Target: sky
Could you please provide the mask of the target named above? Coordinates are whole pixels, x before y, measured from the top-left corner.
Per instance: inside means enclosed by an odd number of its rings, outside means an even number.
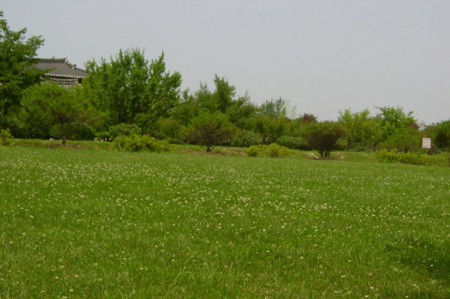
[[[289,103],[289,116],[294,117],[307,113],[316,115],[319,120],[338,120],[339,112],[349,108],[353,113],[369,109],[374,116],[380,111],[376,107],[402,107],[406,113],[412,111],[417,120],[429,124],[450,119],[450,0],[378,0],[374,1],[354,0],[299,0],[295,1],[237,0],[218,1],[214,0],[130,0],[126,1],[108,0],[79,0],[75,1],[49,0],[0,0],[0,7],[11,30],[27,29],[26,36],[41,35],[46,41],[37,53],[40,58],[67,58],[82,69],[87,61],[115,58],[119,51],[136,48],[144,50],[147,60],[157,59],[164,51],[167,71],[179,71],[183,79],[182,89],[197,91],[201,82],[207,83],[212,91],[214,75],[225,77],[241,96],[248,94],[252,102],[259,105],[267,100],[282,98]]]

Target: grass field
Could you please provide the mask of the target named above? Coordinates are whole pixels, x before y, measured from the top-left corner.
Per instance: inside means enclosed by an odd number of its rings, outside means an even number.
[[[171,153],[124,153],[107,150],[17,147],[0,147],[0,298],[186,297],[351,298],[450,298],[450,168],[443,166],[419,166],[365,162],[234,157]]]

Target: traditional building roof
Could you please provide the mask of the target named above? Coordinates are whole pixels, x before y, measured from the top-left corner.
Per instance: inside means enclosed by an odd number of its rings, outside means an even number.
[[[84,70],[76,67],[76,65],[70,63],[67,58],[63,58],[57,59],[53,58],[51,59],[40,59],[36,66],[39,69],[48,71],[44,74],[49,77],[50,81],[58,83],[62,85],[75,85],[81,82],[81,81],[88,73]]]

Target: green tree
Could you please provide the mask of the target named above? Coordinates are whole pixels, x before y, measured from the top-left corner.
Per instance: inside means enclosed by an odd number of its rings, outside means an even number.
[[[262,137],[262,143],[267,145],[276,142],[279,137],[283,136],[287,129],[287,125],[288,119],[284,117],[271,117],[267,115],[261,114],[253,118],[253,130],[257,133]]]
[[[446,150],[450,150],[450,120],[449,120],[438,123],[434,129],[433,136],[433,140],[434,144],[438,147]]]
[[[223,145],[231,142],[234,129],[233,125],[229,121],[229,117],[225,114],[217,111],[215,112],[204,112],[192,119],[190,127],[190,132],[187,137],[190,142],[201,145],[206,148],[206,152],[211,152],[214,146]]]
[[[285,100],[280,97],[276,100],[271,99],[264,102],[260,107],[260,113],[271,117],[286,117],[287,113],[287,104]]]
[[[303,137],[306,143],[312,148],[318,151],[322,158],[328,158],[335,147],[338,140],[343,134],[342,130],[338,123],[332,122],[326,121],[328,122],[315,123],[311,123],[307,125],[303,133]]]
[[[41,84],[30,87],[24,94],[22,101],[22,116],[28,126],[38,128],[49,131],[51,127],[56,126],[59,128],[59,132],[62,139],[62,144],[66,146],[66,142],[68,134],[67,130],[70,125],[81,125],[92,122],[96,119],[96,114],[87,100],[80,96],[79,87],[73,87],[67,88],[54,83],[46,82]]]
[[[413,112],[405,113],[401,107],[376,107],[381,111],[377,116],[378,121],[379,120],[381,128],[381,133],[384,140],[401,129],[410,128],[417,128],[416,120],[413,116]]]
[[[26,27],[18,31],[13,31],[8,27],[7,22],[3,17],[3,12],[0,10],[0,120],[4,123],[6,117],[10,116],[11,110],[19,107],[21,97],[24,90],[28,87],[38,82],[40,78],[44,75],[44,71],[40,70],[33,66],[39,61],[36,57],[37,51],[43,44],[44,40],[39,36],[35,36],[25,39]]]
[[[115,59],[111,58],[109,63],[104,58],[99,65],[94,61],[87,62],[86,68],[89,74],[83,81],[83,86],[87,89],[90,99],[96,108],[109,114],[109,124],[135,123],[143,128],[154,123],[159,117],[167,117],[172,109],[179,103],[180,95],[181,75],[177,72],[171,73],[166,71],[163,52],[157,60],[153,60],[149,63],[145,58],[143,51],[134,49],[125,51],[120,50]]]
[[[368,109],[363,110],[362,112],[352,113],[350,109],[347,109],[343,112],[339,112],[340,114],[338,121],[340,122],[344,131],[344,137],[346,141],[347,150],[355,148],[359,146],[373,147],[376,138],[377,132],[378,127],[376,121],[371,117]]]

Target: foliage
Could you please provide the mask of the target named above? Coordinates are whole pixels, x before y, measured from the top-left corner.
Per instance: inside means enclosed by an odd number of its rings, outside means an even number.
[[[300,150],[311,150],[311,148],[307,145],[303,139],[299,137],[287,136],[280,136],[282,137],[278,138],[276,143],[281,146],[283,146],[291,149]]]
[[[160,117],[168,116],[169,111],[179,103],[179,88],[181,84],[181,75],[177,72],[172,74],[166,71],[166,66],[164,60],[164,53],[157,59],[149,62],[145,59],[143,51],[135,49],[119,52],[115,59],[111,58],[109,63],[104,59],[98,64],[94,61],[87,62],[86,68],[89,75],[82,81],[87,93],[96,108],[109,114],[110,124],[131,123],[136,123],[143,128],[149,123],[155,122]]]
[[[388,163],[392,163],[396,162],[408,164],[421,165],[435,164],[440,165],[444,165],[448,164],[450,167],[450,160],[448,156],[442,155],[430,155],[419,152],[400,152],[394,149],[389,151],[385,149],[377,152],[376,154],[378,161]]]
[[[273,118],[280,117],[286,117],[287,113],[287,104],[285,100],[280,97],[276,100],[271,99],[264,102],[260,107],[260,113],[264,115],[266,115]]]
[[[206,148],[206,152],[211,152],[214,147],[215,146],[227,144],[231,142],[234,129],[233,125],[229,121],[228,115],[218,112],[213,112],[211,113],[203,113],[196,117],[192,120],[189,128],[190,132],[187,137],[188,141],[195,144],[198,144]]]
[[[259,134],[262,138],[262,143],[267,145],[276,142],[279,137],[283,136],[287,129],[287,119],[283,117],[279,117],[275,118],[264,115],[259,115],[254,117],[252,126],[254,131]]]
[[[148,151],[156,151],[154,152],[168,151],[172,150],[170,143],[164,140],[157,140],[154,138],[147,135],[142,135],[142,136],[133,134],[135,135],[125,136],[124,135],[116,137],[113,142],[114,144],[114,148],[120,151],[124,151],[135,152],[147,150]]]
[[[347,108],[344,112],[340,112],[340,115],[338,121],[342,125],[343,131],[343,137],[346,141],[346,150],[360,150],[361,147],[374,148],[375,144],[378,139],[378,125],[375,119],[372,118],[368,109],[361,111],[363,112],[353,113]]]
[[[161,118],[156,122],[153,134],[156,138],[161,139],[168,139],[172,143],[179,144],[184,142],[186,138],[187,133],[186,132],[186,127],[181,125],[180,121],[172,117],[167,118]]]
[[[450,151],[450,120],[449,120],[438,123],[434,129],[433,136],[433,141],[436,147],[441,148],[445,150]]]
[[[94,128],[89,124],[85,123],[71,123],[66,126],[65,130],[67,139],[76,140],[93,140],[97,135]],[[50,130],[50,135],[56,138],[62,138],[61,133],[61,128],[60,124],[55,124]]]
[[[412,128],[416,128],[416,120],[413,116],[413,112],[406,114],[401,107],[376,107],[381,111],[377,116],[378,121],[379,119],[380,125],[381,133],[384,140],[385,140],[390,136],[395,133],[400,129]]]
[[[238,147],[248,147],[254,145],[258,145],[262,143],[262,139],[260,135],[251,131],[245,130],[240,130],[234,137],[231,143],[231,146]]]
[[[390,150],[395,150],[401,152],[415,152],[420,150],[421,137],[420,132],[414,129],[410,128],[404,128],[402,129],[398,129],[392,134],[383,142],[379,146],[380,148]]]
[[[11,144],[11,141],[13,137],[11,134],[9,129],[1,129],[0,132],[0,146],[7,146]]]
[[[215,90],[210,91],[206,83],[201,83],[199,90],[192,94],[187,91],[183,93],[181,104],[174,108],[170,116],[179,121],[181,125],[188,126],[191,120],[202,113],[212,113],[217,112],[228,115],[229,121],[237,127],[241,129],[247,129],[252,118],[256,113],[258,107],[251,103],[248,95],[240,96],[236,96],[236,87],[231,85],[225,78],[215,75],[214,82]]]
[[[36,57],[37,51],[43,44],[44,40],[39,36],[33,36],[25,40],[26,28],[17,31],[13,31],[8,27],[7,22],[3,17],[3,12],[0,10],[0,119],[9,115],[12,109],[19,107],[22,94],[26,88],[33,85],[38,82],[40,78],[44,75],[44,71],[40,70],[33,66],[39,61]]]
[[[122,123],[114,126],[110,126],[109,130],[110,136],[113,139],[119,136],[141,135],[141,129],[135,124],[130,124]]]
[[[250,146],[246,152],[248,156],[255,157],[259,156],[260,157],[281,158],[292,156],[296,154],[296,152],[295,151],[283,146],[281,146],[275,143],[268,145],[256,145]]]
[[[110,141],[111,139],[111,135],[109,131],[103,131],[101,132],[97,132],[96,134],[96,138],[102,141]]]
[[[90,123],[95,123],[97,115],[88,102],[84,98],[80,96],[79,87],[75,87],[67,88],[54,83],[44,82],[45,83],[31,87],[26,91],[22,100],[22,116],[26,123],[29,127],[40,128],[45,131],[56,125],[60,126],[59,127],[63,145],[65,145],[68,134],[68,126],[87,124]]]
[[[303,137],[305,141],[312,149],[317,150],[322,158],[328,158],[331,152],[336,146],[336,144],[340,137],[342,136],[343,132],[338,123],[330,122],[323,122],[321,123],[311,123],[307,125],[303,133]]]
[[[300,115],[300,120],[302,120],[302,122],[306,124],[310,123],[314,123],[317,122],[317,118],[316,116],[312,114],[304,113],[301,117]]]

